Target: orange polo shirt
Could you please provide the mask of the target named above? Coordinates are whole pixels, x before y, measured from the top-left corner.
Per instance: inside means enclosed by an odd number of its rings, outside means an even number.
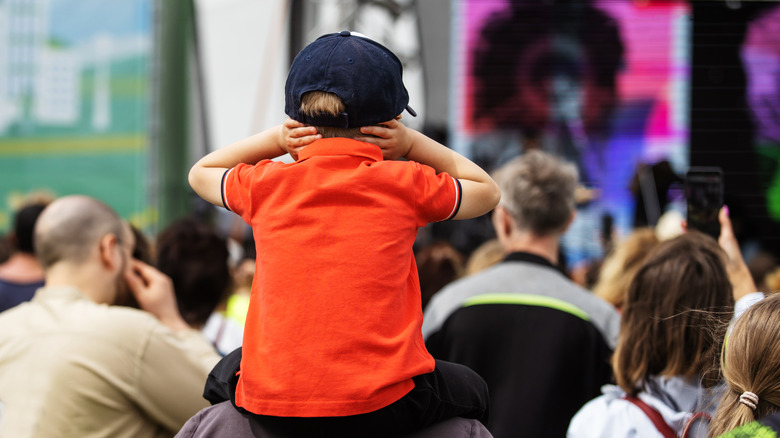
[[[223,198],[226,207],[236,213],[252,226],[257,250],[257,264],[245,327],[241,373],[236,393],[236,404],[256,414],[293,417],[316,417],[356,415],[380,409],[401,398],[414,387],[412,377],[433,371],[435,362],[425,348],[421,333],[422,314],[419,281],[412,248],[419,226],[451,218],[458,212],[461,196],[460,183],[453,177],[412,161],[383,161],[381,151],[376,145],[348,139],[320,139],[302,150],[296,163],[265,160],[253,165],[240,165],[228,171],[223,178]]]

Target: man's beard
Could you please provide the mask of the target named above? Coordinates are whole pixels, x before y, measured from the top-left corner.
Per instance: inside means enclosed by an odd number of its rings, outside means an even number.
[[[114,305],[130,307],[140,309],[140,306],[134,296],[125,278],[125,273],[128,261],[124,254],[122,256],[122,266],[120,271],[115,280],[115,288],[116,292]]]

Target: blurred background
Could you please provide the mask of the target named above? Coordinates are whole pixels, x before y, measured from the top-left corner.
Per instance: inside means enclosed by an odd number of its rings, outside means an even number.
[[[301,48],[321,35],[346,29],[358,31],[390,47],[404,63],[404,79],[418,117],[404,116],[404,122],[475,160],[489,171],[528,149],[540,148],[562,156],[578,165],[582,183],[577,219],[562,242],[569,266],[601,257],[614,239],[641,225],[655,225],[665,212],[686,213],[681,181],[690,166],[718,166],[724,171],[725,197],[747,255],[780,252],[780,4],[773,1],[568,0],[0,0],[0,235],[10,228],[14,210],[29,200],[84,192],[105,201],[150,236],[182,216],[197,215],[234,237],[249,232],[234,215],[205,205],[189,188],[186,176],[190,166],[207,152],[284,121],[284,85],[290,62]],[[448,240],[465,255],[493,235],[487,216],[473,220],[435,224],[421,231],[419,241]]]

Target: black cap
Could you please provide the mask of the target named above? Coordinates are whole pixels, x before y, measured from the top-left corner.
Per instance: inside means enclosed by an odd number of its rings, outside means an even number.
[[[393,119],[405,109],[413,116],[417,114],[408,106],[409,96],[402,80],[402,66],[400,61],[389,49],[359,33],[347,31],[322,36],[303,49],[296,57],[292,64],[285,87],[285,113],[291,118],[310,125],[349,128],[378,124]],[[323,114],[309,118],[300,112],[302,95],[310,91],[322,91],[336,94],[345,105],[346,111],[338,116]]]

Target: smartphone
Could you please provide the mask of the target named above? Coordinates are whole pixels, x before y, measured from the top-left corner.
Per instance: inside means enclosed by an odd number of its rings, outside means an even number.
[[[717,167],[691,167],[686,174],[685,187],[685,193],[687,208],[687,224],[689,229],[695,229],[705,233],[717,239],[720,233],[720,224],[718,218],[718,213],[724,203],[724,190],[723,171]]]

